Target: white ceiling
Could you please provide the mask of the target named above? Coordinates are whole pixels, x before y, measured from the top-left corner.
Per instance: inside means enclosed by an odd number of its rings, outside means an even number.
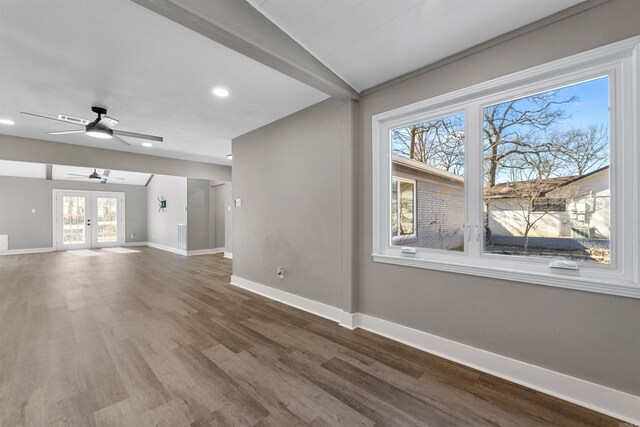
[[[224,164],[231,164],[225,157],[231,150],[230,139],[325,99],[327,95],[225,47],[128,0],[50,0],[44,1],[0,0],[0,118],[10,118],[17,123],[13,126],[0,125],[0,133],[67,143]],[[124,148],[112,141],[95,139],[84,135],[47,136],[45,132],[75,129],[73,125],[20,115],[21,110],[49,116],[65,114],[92,120],[96,116],[89,110],[92,105],[107,106],[109,115],[119,120],[118,129],[164,136],[165,143],[155,143],[153,148],[141,147],[142,140],[126,138],[133,146]],[[216,98],[210,93],[214,86],[224,86],[231,92],[227,99]]]
[[[247,0],[257,9],[359,92],[366,89],[435,62],[581,2],[582,0],[304,0]]]

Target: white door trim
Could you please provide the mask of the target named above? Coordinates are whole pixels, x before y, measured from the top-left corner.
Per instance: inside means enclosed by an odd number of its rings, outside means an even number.
[[[126,198],[124,192],[88,190],[59,189],[52,189],[52,246],[54,251],[63,250],[58,248],[58,231],[57,227],[58,213],[57,197],[66,194],[71,194],[82,195],[88,198],[87,216],[93,216],[94,205],[94,197],[99,196],[116,196],[119,200],[118,213],[118,217],[122,219],[122,225],[118,224],[118,240],[112,245],[102,245],[99,247],[118,246],[125,244],[125,235],[126,217],[125,204]],[[88,236],[89,241],[88,246],[89,248],[93,247],[93,236]],[[122,209],[120,209],[120,202],[122,205]]]

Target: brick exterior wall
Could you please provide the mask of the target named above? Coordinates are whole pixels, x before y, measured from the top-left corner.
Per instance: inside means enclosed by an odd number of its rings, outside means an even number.
[[[408,239],[398,244],[405,246],[440,249],[463,249],[464,241],[464,222],[465,216],[464,193],[462,188],[456,188],[417,179],[416,197],[417,201],[416,237],[410,240]]]

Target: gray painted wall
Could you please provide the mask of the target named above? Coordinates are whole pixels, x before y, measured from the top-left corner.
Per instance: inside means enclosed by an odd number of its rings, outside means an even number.
[[[335,306],[342,305],[343,213],[342,146],[351,136],[346,124],[350,116],[351,102],[330,99],[233,140],[233,197],[242,199],[242,207],[233,207],[233,237],[234,275]],[[285,267],[285,278],[282,282],[276,274],[277,265]]]
[[[225,188],[224,184],[211,186],[210,189],[210,248],[225,248],[225,213],[227,210],[225,200]]]
[[[174,248],[178,248],[177,241],[178,235],[177,228],[177,224],[186,224],[188,218],[185,209],[188,205],[187,198],[187,178],[161,175],[155,175],[147,187],[146,199],[147,201],[147,240],[150,242]],[[167,208],[165,212],[159,212],[157,198],[162,196],[167,200]]]
[[[448,273],[374,263],[371,258],[372,246],[371,129],[372,115],[600,46],[640,34],[640,0],[614,0],[574,16],[529,33],[364,97],[359,104],[359,115],[357,208],[359,213],[359,311],[473,346],[631,393],[640,395],[640,300]]]
[[[52,247],[52,189],[67,189],[101,191],[116,191],[125,193],[126,242],[143,242],[147,240],[146,232],[147,228],[147,213],[146,190],[144,186],[139,186],[115,184],[100,184],[59,180],[49,181],[42,179],[0,176],[0,234],[7,234],[9,238],[9,249],[21,249],[48,248]],[[135,233],[135,238],[131,239],[131,233]],[[36,209],[36,213],[32,215],[32,209]]]
[[[421,269],[374,263],[372,259],[371,119],[372,115],[640,34],[640,0],[613,0],[596,7],[482,50],[440,67],[364,96],[358,107],[355,179],[341,160],[353,154],[343,132],[345,117],[353,113],[335,100],[328,100],[233,140],[233,168],[234,198],[242,198],[242,207],[234,208],[234,275],[336,306],[352,298],[351,309],[476,347],[634,394],[640,396],[640,332],[640,300]],[[284,283],[278,280],[274,270],[278,264],[288,269]],[[349,239],[349,215],[357,219],[357,234]],[[350,256],[358,269],[349,272]],[[353,253],[347,249],[349,242],[356,245]],[[349,287],[349,278],[358,285]]]
[[[201,250],[210,248],[210,202],[209,198],[210,184],[210,180],[204,180],[187,178],[187,215],[188,233],[187,250]]]
[[[227,181],[224,185],[224,201],[225,205],[224,210],[224,245],[226,253],[233,253],[233,244],[232,221],[233,207],[232,183]]]

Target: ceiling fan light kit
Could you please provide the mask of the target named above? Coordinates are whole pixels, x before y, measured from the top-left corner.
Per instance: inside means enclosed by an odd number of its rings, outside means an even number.
[[[86,129],[85,134],[92,137],[104,139],[113,139],[113,131],[110,129],[106,129],[98,127],[93,123],[87,125]]]
[[[110,117],[106,116],[107,110],[101,107],[93,106],[90,109],[99,116],[94,121],[90,122],[85,119],[73,117],[65,115],[59,115],[55,118],[27,112],[20,112],[23,114],[53,120],[84,127],[84,130],[77,130],[49,132],[46,134],[53,135],[63,135],[68,134],[83,133],[91,137],[102,139],[112,139],[119,144],[127,146],[132,145],[119,137],[121,136],[163,142],[162,137],[120,130],[115,130],[112,128],[120,122]]]

